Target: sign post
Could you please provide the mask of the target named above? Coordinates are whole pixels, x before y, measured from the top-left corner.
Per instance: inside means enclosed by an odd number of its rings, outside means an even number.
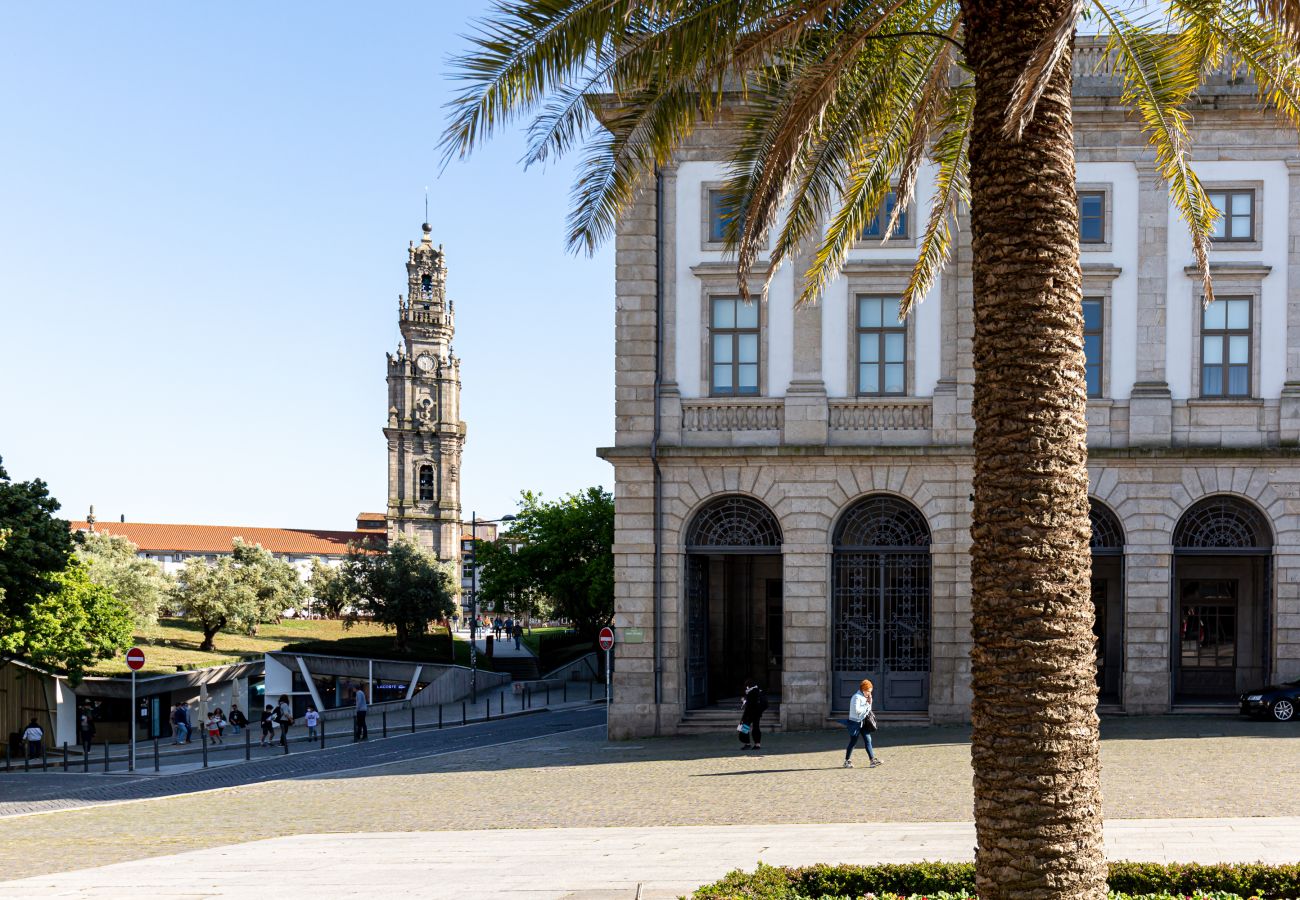
[[[605,653],[605,684],[607,723],[607,734],[609,727],[609,717],[611,702],[610,692],[611,682],[611,655],[615,642],[614,631],[607,625],[599,632],[599,645]]]
[[[134,772],[136,759],[136,736],[138,729],[136,702],[136,672],[145,665],[145,655],[140,648],[136,647],[129,650],[126,655],[126,662],[131,671],[131,700],[129,720],[130,724],[130,744],[128,766],[129,771]]]

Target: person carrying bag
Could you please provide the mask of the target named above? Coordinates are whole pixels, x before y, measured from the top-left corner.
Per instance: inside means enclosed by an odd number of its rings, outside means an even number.
[[[853,768],[851,757],[860,736],[867,751],[871,767],[881,766],[881,760],[875,756],[871,734],[878,728],[872,705],[873,684],[869,679],[863,679],[858,690],[853,696],[850,702],[849,717],[846,721],[849,732],[849,739],[843,764],[843,768]]]

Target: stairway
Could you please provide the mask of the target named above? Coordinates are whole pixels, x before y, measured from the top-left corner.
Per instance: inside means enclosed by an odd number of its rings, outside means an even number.
[[[740,701],[737,699],[704,708],[689,710],[685,713],[677,729],[679,734],[698,734],[734,731],[740,722]],[[760,727],[763,732],[777,732],[782,730],[780,723],[780,702],[769,698],[769,706],[761,718]]]
[[[492,666],[495,671],[511,675],[514,681],[537,680],[540,676],[535,656],[499,656],[492,659]]]

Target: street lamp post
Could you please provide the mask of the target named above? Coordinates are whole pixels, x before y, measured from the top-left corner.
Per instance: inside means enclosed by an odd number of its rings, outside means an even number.
[[[476,512],[471,512],[471,537],[470,564],[471,568],[470,603],[471,618],[470,625],[471,702],[476,704],[477,658],[476,643],[477,621],[477,589],[478,573],[476,556],[477,546],[476,529],[479,522]],[[516,517],[511,514],[495,520],[483,520],[484,524],[496,524],[514,521]]]

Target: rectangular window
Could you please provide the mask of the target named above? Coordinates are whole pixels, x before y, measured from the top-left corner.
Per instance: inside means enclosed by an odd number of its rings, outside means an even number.
[[[1087,396],[1091,398],[1102,397],[1102,381],[1104,321],[1104,306],[1103,299],[1086,297],[1082,300],[1084,323],[1084,344],[1086,363]]]
[[[1207,192],[1210,201],[1221,214],[1215,223],[1211,232],[1211,239],[1216,242],[1255,241],[1254,214],[1255,191],[1251,189],[1243,190],[1224,190]]]
[[[895,191],[889,191],[881,207],[873,218],[863,230],[861,235],[863,239],[880,238],[892,215],[897,202]],[[906,239],[908,235],[907,212],[905,208],[900,214],[897,224],[889,239]]]
[[[1217,299],[1204,309],[1202,328],[1201,393],[1202,397],[1251,397],[1250,371],[1251,365],[1251,299],[1247,297],[1226,297]]]
[[[1100,191],[1079,192],[1078,196],[1080,220],[1080,243],[1103,243],[1105,239],[1105,193]]]
[[[858,296],[857,301],[858,395],[903,395],[906,391],[906,325],[899,321],[899,298],[887,296]]]
[[[760,334],[759,309],[756,302],[746,302],[735,296],[710,297],[710,371],[710,392],[716,396],[755,395],[759,393]]]
[[[708,200],[708,241],[714,243],[721,243],[726,241],[726,230],[729,224],[734,217],[733,205],[727,203],[724,190],[709,189],[707,194]]]

